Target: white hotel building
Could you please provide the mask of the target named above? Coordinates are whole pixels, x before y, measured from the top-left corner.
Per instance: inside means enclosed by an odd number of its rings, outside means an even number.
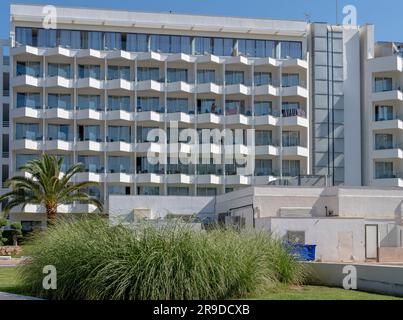
[[[86,170],[76,179],[100,182],[100,188],[89,190],[108,205],[108,195],[165,195],[212,196],[254,185],[265,185],[278,179],[305,176],[326,176],[328,185],[365,186],[403,186],[403,127],[402,58],[394,44],[374,44],[374,26],[333,26],[326,23],[162,13],[151,13],[57,7],[57,29],[43,29],[43,5],[11,5],[10,19],[11,23],[9,61],[0,78],[0,85],[8,71],[10,76],[9,98],[2,95],[3,138],[2,181],[15,174],[23,163],[44,152],[64,157],[66,166],[76,162],[84,162]],[[153,128],[168,129],[171,121],[177,121],[180,133],[182,129],[255,129],[255,169],[251,175],[237,175],[236,165],[214,164],[170,164],[152,165],[147,160],[147,151],[161,152],[162,141],[148,141],[147,134]],[[27,206],[24,213],[14,212],[11,218],[17,220],[37,220],[35,214],[42,208]],[[225,150],[221,144],[211,141],[208,157],[225,156]],[[82,212],[94,209],[79,204],[60,208],[61,212]],[[181,152],[188,153],[190,148],[185,138],[179,145]],[[247,154],[248,148],[241,144],[239,152]]]

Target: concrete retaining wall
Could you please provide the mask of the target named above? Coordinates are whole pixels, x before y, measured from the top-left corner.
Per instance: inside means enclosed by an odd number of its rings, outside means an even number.
[[[378,265],[360,264],[350,264],[357,268],[357,290],[376,293],[403,297],[403,265],[399,266]],[[343,287],[343,279],[347,276],[343,273],[343,269],[347,264],[327,263],[306,263],[311,272],[311,283],[335,287]]]

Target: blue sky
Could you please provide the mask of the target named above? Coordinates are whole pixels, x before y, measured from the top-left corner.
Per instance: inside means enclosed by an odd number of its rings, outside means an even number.
[[[32,3],[105,8],[166,12],[171,11],[178,13],[195,13],[215,15],[241,16],[250,17],[305,20],[305,13],[310,13],[311,21],[336,23],[336,0],[210,0],[85,0],[66,0],[40,1],[30,0],[22,1],[16,0],[12,1],[0,0],[0,38],[8,38],[9,20],[9,3]],[[358,24],[373,23],[376,27],[376,39],[384,41],[398,41],[403,42],[403,29],[401,24],[403,11],[403,0],[339,0],[339,17],[342,17],[342,6],[349,4],[355,5],[358,11]]]

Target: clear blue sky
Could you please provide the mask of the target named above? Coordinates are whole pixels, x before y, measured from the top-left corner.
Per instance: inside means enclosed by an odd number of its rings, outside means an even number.
[[[88,7],[107,8],[164,12],[172,11],[178,13],[195,13],[215,15],[240,16],[250,17],[305,20],[305,13],[310,13],[311,21],[336,23],[336,0],[114,0],[66,0],[40,1],[30,0],[22,1],[16,0],[12,1],[0,0],[0,38],[8,38],[9,22],[9,3],[32,3]],[[339,0],[339,17],[342,17],[342,7],[347,4],[351,4],[357,7],[359,24],[372,23],[376,25],[376,39],[383,41],[398,41],[403,42],[403,30],[402,26],[403,16],[403,0]]]

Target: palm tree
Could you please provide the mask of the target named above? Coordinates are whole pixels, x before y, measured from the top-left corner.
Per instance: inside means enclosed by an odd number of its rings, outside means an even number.
[[[73,176],[78,173],[84,171],[84,167],[81,163],[71,166],[65,174],[61,174],[61,167],[63,163],[63,158],[58,159],[54,156],[43,154],[40,158],[29,161],[19,169],[24,172],[29,173],[31,177],[16,176],[6,181],[6,187],[10,188],[13,190],[0,196],[0,201],[7,199],[8,201],[4,208],[4,212],[7,213],[14,207],[22,205],[22,210],[28,204],[32,204],[43,205],[46,210],[48,224],[52,224],[56,217],[57,211],[57,207],[62,204],[69,204],[78,201],[94,204],[102,213],[103,207],[101,202],[84,191],[84,189],[99,184],[92,182],[83,182],[75,184],[70,183]]]

